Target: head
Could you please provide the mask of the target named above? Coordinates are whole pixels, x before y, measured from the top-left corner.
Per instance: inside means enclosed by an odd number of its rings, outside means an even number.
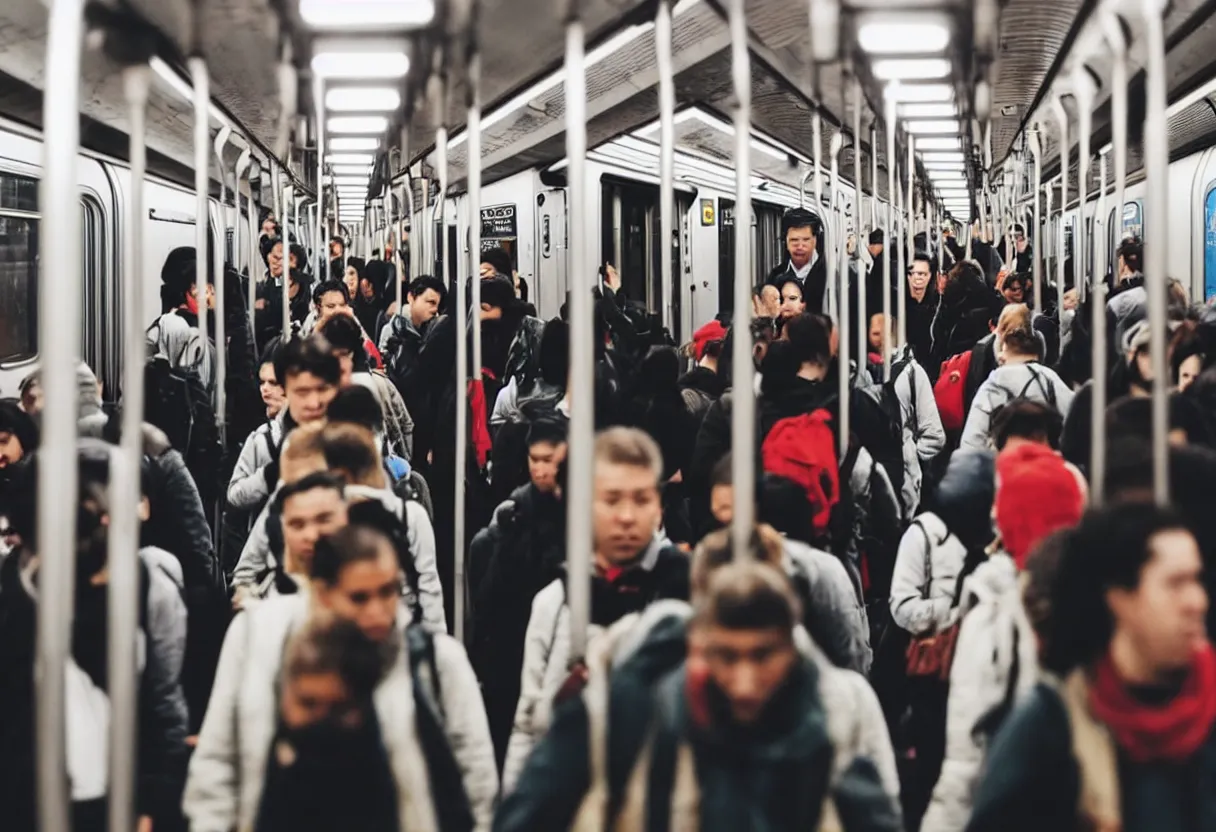
[[[990,437],[998,451],[1027,443],[1039,445],[1053,450],[1057,449],[1063,426],[1063,419],[1058,410],[1047,405],[1030,399],[1016,399],[993,412],[991,423]]]
[[[784,332],[790,346],[791,355],[798,363],[801,371],[811,371],[826,372],[831,358],[831,333],[827,320],[820,316],[807,313],[803,313],[787,321]]]
[[[379,259],[374,256],[365,266],[359,285],[359,295],[365,303],[376,301],[392,283],[395,278],[395,268],[388,262]]]
[[[1042,358],[1042,343],[1033,329],[1028,326],[1013,325],[998,335],[1000,348],[998,358],[1001,363],[1017,363],[1038,360]]]
[[[285,403],[285,396],[282,385],[277,382],[273,357],[267,357],[260,363],[258,372],[260,396],[266,409],[266,415],[269,420],[276,417],[282,409]]]
[[[633,561],[649,546],[660,525],[662,510],[659,487],[663,464],[658,446],[648,434],[635,428],[615,427],[602,432],[596,437],[593,516],[596,559],[604,566],[623,566]]]
[[[780,291],[777,287],[770,283],[765,283],[753,288],[753,317],[767,317],[774,318],[778,316],[781,302]]]
[[[1002,286],[1002,294],[1007,304],[1022,304],[1026,299],[1026,276],[1021,274],[1016,273],[1007,276]]]
[[[308,270],[308,265],[307,250],[301,245],[292,243],[289,247],[289,254],[291,277],[292,282],[297,282],[297,272]]]
[[[1178,391],[1185,391],[1198,377],[1202,371],[1205,359],[1203,343],[1198,336],[1196,324],[1192,321],[1183,321],[1174,332],[1169,348],[1170,364],[1173,382]]]
[[[513,277],[514,267],[511,255],[504,249],[500,247],[494,247],[483,252],[480,264],[480,277],[485,278],[497,276],[509,278]]]
[[[283,485],[276,496],[282,527],[284,569],[288,574],[309,576],[317,542],[321,537],[332,534],[346,525],[347,515],[342,481],[325,472],[316,472],[296,481]]]
[[[446,294],[446,290],[442,282],[437,278],[429,276],[421,276],[410,283],[406,296],[409,309],[410,320],[414,327],[419,329],[438,315],[439,310]]]
[[[21,409],[28,415],[32,417],[37,416],[43,410],[44,395],[41,383],[40,370],[35,370],[22,380],[19,390],[19,401]]]
[[[694,333],[693,338],[694,357],[699,364],[715,370],[723,348],[727,332],[724,326],[718,320],[712,320]]]
[[[820,224],[818,219],[808,211],[801,209],[796,209],[787,213],[783,219],[786,247],[791,261],[796,268],[802,268],[810,262],[817,247]]]
[[[927,291],[931,281],[937,277],[937,260],[925,251],[917,251],[914,255],[909,269],[908,280],[909,289],[914,296],[920,297]]]
[[[1013,226],[1013,234],[1015,249],[1018,254],[1026,253],[1029,243],[1024,227],[1018,223]]]
[[[499,320],[516,302],[515,287],[510,279],[502,276],[494,276],[480,280],[480,307],[482,320]]]
[[[31,417],[16,404],[8,401],[0,401],[0,469],[4,469],[19,462],[29,454],[37,449],[39,442],[39,431]]]
[[[324,423],[319,421],[295,427],[288,435],[283,445],[280,455],[280,482],[286,484],[295,482],[315,473],[326,472],[326,463],[320,443],[320,434]]]
[[[870,232],[868,240],[867,249],[872,258],[877,259],[881,257],[884,249],[884,233],[882,229],[876,229]]]
[[[553,420],[540,419],[530,425],[527,438],[528,448],[528,466],[531,483],[539,491],[546,494],[555,494],[558,489],[558,472],[567,455],[566,427],[561,423]]]
[[[333,316],[341,314],[350,314],[350,299],[346,286],[342,281],[328,280],[319,284],[313,291],[313,301],[317,311],[317,325],[321,326]]]
[[[1076,531],[1060,565],[1052,596],[1055,631],[1045,665],[1059,672],[1090,663],[1109,653],[1125,681],[1149,685],[1170,681],[1189,666],[1195,650],[1206,644],[1205,617],[1209,602],[1201,580],[1203,564],[1196,540],[1172,511],[1145,503],[1116,505],[1089,513]]]
[[[339,258],[343,257],[345,250],[345,244],[342,238],[334,236],[329,239],[329,255],[331,259]]]
[[[276,219],[272,213],[267,212],[262,218],[261,227],[261,235],[268,237],[277,237],[279,231]]]
[[[314,335],[304,339],[292,339],[278,349],[274,359],[275,377],[282,382],[287,406],[292,419],[299,425],[323,419],[330,402],[336,394],[341,377],[341,367],[328,342],[321,335]]]
[[[872,315],[870,319],[868,340],[871,350],[881,355],[885,352],[884,347],[884,323],[885,319],[883,313],[877,313]]]
[[[689,631],[689,678],[704,678],[726,700],[733,722],[743,726],[755,725],[772,698],[784,685],[799,660],[792,633],[800,618],[799,604],[787,578],[778,568],[766,563],[732,562],[719,568],[709,577],[704,593],[697,602],[692,626]]]
[[[1117,250],[1117,264],[1118,268],[1117,277],[1121,279],[1127,279],[1143,273],[1143,246],[1139,239],[1133,238],[1127,238],[1122,241]]]
[[[361,326],[353,315],[341,314],[332,317],[324,322],[316,332],[329,343],[333,355],[339,363],[340,369],[339,387],[343,389],[351,385],[353,373],[367,371],[367,358]]]
[[[354,623],[368,640],[384,645],[393,634],[401,601],[402,581],[398,557],[391,539],[381,531],[355,522],[318,541],[313,559],[312,578],[313,596],[319,607],[344,620]]]
[[[284,727],[291,732],[322,724],[351,729],[359,727],[370,708],[372,694],[380,679],[382,666],[379,651],[352,622],[330,617],[309,619],[290,639],[284,654],[279,701],[279,714]]]
[[[1147,319],[1134,324],[1124,335],[1123,350],[1128,370],[1127,375],[1132,395],[1150,395],[1154,375],[1150,350],[1151,332]]]
[[[335,396],[328,409],[327,421],[331,423],[345,423],[357,425],[369,431],[379,440],[383,437],[385,428],[384,413],[373,391],[360,384],[354,384],[340,390]]]
[[[790,276],[782,279],[778,287],[780,295],[780,303],[778,311],[778,316],[783,319],[788,320],[805,312],[806,308],[802,283]]]
[[[352,300],[358,296],[360,289],[360,283],[363,277],[365,269],[365,262],[362,258],[354,257],[346,258],[342,281],[347,290],[348,298]]]
[[[1025,443],[1000,452],[996,461],[996,492],[993,515],[1004,548],[1021,569],[1032,549],[1046,536],[1056,531],[1076,525],[1081,519],[1087,496],[1084,480],[1076,469],[1069,465],[1057,454],[1041,444]]]
[[[357,485],[380,489],[387,488],[386,476],[376,437],[371,430],[363,426],[347,422],[336,422],[330,421],[321,431],[321,443],[328,470],[347,485]]]
[[[268,237],[264,239],[262,244],[269,275],[273,278],[280,278],[283,273],[284,258],[283,249],[283,241]]]

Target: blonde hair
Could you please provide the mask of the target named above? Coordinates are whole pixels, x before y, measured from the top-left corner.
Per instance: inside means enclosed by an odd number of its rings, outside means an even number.
[[[614,427],[600,432],[596,437],[594,453],[595,462],[642,468],[646,468],[652,471],[657,485],[662,476],[663,468],[662,454],[657,444],[649,434],[637,428]]]
[[[1019,303],[1005,306],[998,319],[996,331],[1001,337],[1007,332],[1014,329],[1032,330],[1031,314],[1027,304]]]
[[[712,532],[704,537],[694,550],[690,571],[690,594],[694,601],[708,592],[712,576],[720,569],[736,560],[732,538],[731,529],[727,528]],[[751,560],[781,569],[784,557],[783,538],[770,525],[762,524],[756,527],[749,541],[748,552]]]

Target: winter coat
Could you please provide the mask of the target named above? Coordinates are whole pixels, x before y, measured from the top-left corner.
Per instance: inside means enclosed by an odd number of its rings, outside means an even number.
[[[989,322],[997,320],[1004,305],[1003,298],[982,281],[959,278],[948,283],[932,325],[932,363],[937,366],[951,357],[969,350],[990,332]]]
[[[784,541],[785,567],[803,598],[803,623],[811,637],[835,666],[867,674],[872,660],[866,611],[859,599],[849,575],[840,560],[833,555],[787,537]]]
[[[704,366],[697,366],[679,378],[678,383],[685,405],[698,427],[711,405],[723,395],[727,388],[726,380],[718,373]]]
[[[989,435],[992,416],[997,409],[1017,399],[1028,399],[1054,408],[1066,418],[1075,394],[1052,369],[1036,362],[1002,365],[981,385],[971,406],[963,431],[959,447],[981,449],[989,446]]]
[[[265,504],[271,493],[277,488],[278,482],[268,482],[266,478],[266,467],[277,458],[284,439],[284,420],[288,409],[284,408],[276,418],[265,423],[247,437],[242,448],[227,489],[227,498],[229,506],[234,509],[249,510]]]
[[[526,391],[522,391],[516,378],[512,377],[500,391],[493,406],[489,421],[490,428],[497,428],[509,422],[524,422],[528,420],[523,405],[530,401],[556,402],[561,399],[565,392],[564,388],[549,384],[542,380],[536,380]]]
[[[387,441],[391,452],[409,461],[412,457],[413,447],[414,421],[399,392],[383,371],[374,370],[367,372],[357,372],[352,374],[352,383],[361,385],[373,393],[382,410]]]
[[[376,489],[362,489],[372,498],[376,499],[407,524],[409,548],[419,575],[419,587],[409,588],[417,593],[425,627],[435,632],[447,632],[443,601],[443,593],[437,570],[435,537],[432,525],[424,507],[415,501],[404,501],[391,491]],[[271,567],[274,555],[271,551],[267,525],[270,513],[268,507],[263,509],[254,524],[232,578],[233,588],[245,587],[256,588]],[[348,496],[354,496],[360,487],[352,486],[347,489]]]
[[[531,755],[514,791],[507,792],[496,818],[495,830],[573,829],[582,832],[597,832],[610,828],[654,828],[643,822],[613,827],[608,821],[624,801],[631,773],[648,740],[661,679],[679,676],[686,653],[686,625],[692,614],[689,604],[665,599],[649,606],[643,612],[623,618],[590,644],[588,659],[590,679],[582,694],[555,713],[553,725]],[[876,695],[861,675],[834,667],[800,627],[793,634],[803,660],[814,669],[814,694],[799,698],[806,705],[813,703],[832,750],[826,756],[828,781],[838,809],[854,808],[844,829],[898,829],[898,780],[894,754]],[[841,794],[851,794],[859,800],[840,802]],[[733,828],[768,828],[744,823]],[[782,789],[786,798],[799,787]],[[732,801],[730,811],[739,811],[739,802]],[[699,828],[696,823],[671,828]],[[866,788],[849,789],[847,782]],[[816,790],[822,796],[828,783]]]
[[[1062,681],[1045,679],[1029,692],[992,745],[988,768],[976,791],[968,832],[1018,832],[1028,828],[1044,832],[1085,832],[1092,829],[1118,829],[1124,832],[1197,832],[1216,828],[1216,791],[1210,787],[1216,777],[1216,734],[1212,734],[1189,761],[1182,764],[1134,762],[1122,753],[1104,726],[1092,717],[1087,707],[1088,687],[1084,670],[1075,671]]]
[[[945,760],[922,826],[935,832],[954,832],[965,829],[972,810],[971,800],[985,763],[991,739],[1015,703],[1032,689],[1038,676],[1037,640],[1023,606],[1019,576],[1012,559],[1001,553],[979,567],[965,583],[960,608],[962,623],[956,644],[947,704]]]
[[[548,728],[553,712],[553,698],[569,674],[570,618],[564,579],[557,579],[534,597],[524,644],[524,655],[519,698],[503,770],[504,792],[512,788],[532,749]],[[634,611],[659,598],[688,598],[688,557],[670,546],[665,538],[656,536],[634,569],[641,591],[633,593]],[[589,633],[593,635],[617,620],[596,609],[594,602]]]
[[[959,590],[958,581],[966,559],[966,548],[937,515],[927,512],[919,515],[903,536],[896,561],[890,597],[890,609],[894,623],[913,636],[924,636],[940,632],[957,621],[960,612],[954,601]]]
[[[292,632],[304,624],[310,614],[308,596],[300,594],[269,599],[236,616],[225,639],[210,705],[190,764],[183,806],[193,832],[229,832],[234,829],[251,829],[259,809],[270,750],[278,722],[277,688],[284,648]],[[462,775],[464,787],[479,831],[489,829],[498,782],[478,684],[460,644],[443,633],[434,635],[435,661],[446,733]],[[430,791],[427,762],[415,728],[415,700],[407,652],[403,646],[397,660],[379,684],[373,696],[377,717],[397,788],[399,827],[402,832],[433,832],[437,827]],[[408,624],[409,616],[403,604],[398,613],[398,631]]]
[[[405,377],[417,359],[423,342],[423,332],[415,327],[409,314],[399,314],[393,316],[388,324],[383,328],[377,345],[385,363],[386,371],[394,378]]]
[[[935,382],[940,369],[940,362],[935,361],[932,346],[933,322],[938,309],[940,298],[931,282],[922,300],[918,302],[906,288],[905,325],[905,335],[917,361],[927,373],[931,380]]]
[[[1137,274],[1126,279],[1120,283],[1116,291],[1107,302],[1108,333],[1112,334],[1111,347],[1115,355],[1124,355],[1124,337],[1134,325],[1145,318],[1147,314],[1147,291],[1144,286],[1144,275]]]
[[[903,454],[904,472],[901,499],[905,516],[913,516],[920,504],[924,475],[922,469],[946,447],[946,437],[934,395],[933,387],[925,370],[911,354],[910,346],[905,346],[892,357],[893,366],[902,361],[909,361],[893,383],[893,390],[899,402],[903,428]]]

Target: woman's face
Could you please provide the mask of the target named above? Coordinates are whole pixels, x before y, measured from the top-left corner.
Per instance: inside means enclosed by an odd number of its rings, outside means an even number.
[[[795,317],[805,312],[805,306],[802,289],[795,282],[788,282],[780,287],[781,297],[780,316],[787,319]]]
[[[1004,285],[1002,291],[1006,302],[1010,304],[1016,304],[1024,302],[1024,285],[1022,281],[1010,278]]]
[[[348,290],[348,294],[352,299],[356,297],[359,286],[359,278],[358,273],[354,267],[348,265],[345,270],[343,280]]]
[[[1185,359],[1181,364],[1179,368],[1179,372],[1178,387],[1179,391],[1184,391],[1190,386],[1200,373],[1202,368],[1202,356],[1194,355]]]
[[[275,418],[281,410],[285,402],[283,388],[278,384],[275,376],[274,365],[270,363],[264,363],[259,370],[260,393],[267,410],[268,418]]]

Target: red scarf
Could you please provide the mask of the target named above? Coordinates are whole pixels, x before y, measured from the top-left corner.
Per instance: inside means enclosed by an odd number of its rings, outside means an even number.
[[[1108,654],[1098,665],[1090,689],[1089,702],[1092,713],[1110,729],[1115,740],[1134,762],[1162,761],[1180,763],[1190,758],[1207,739],[1216,720],[1216,653],[1210,645],[1196,651],[1189,673],[1178,694],[1169,702],[1160,706],[1149,706],[1133,698],[1118,675]]]

